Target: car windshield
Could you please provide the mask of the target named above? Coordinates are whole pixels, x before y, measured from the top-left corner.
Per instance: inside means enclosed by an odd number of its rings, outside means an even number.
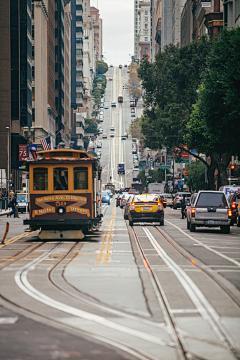
[[[109,196],[109,193],[107,192],[102,192],[102,196]]]
[[[26,202],[26,194],[17,194],[17,202]]]
[[[203,192],[205,193],[200,193],[196,206],[197,207],[221,207],[223,208],[228,207],[225,195],[223,194],[225,193],[219,193]]]
[[[134,201],[134,202],[149,201],[157,201],[160,199],[156,196],[150,195],[138,195],[140,196],[135,196]]]

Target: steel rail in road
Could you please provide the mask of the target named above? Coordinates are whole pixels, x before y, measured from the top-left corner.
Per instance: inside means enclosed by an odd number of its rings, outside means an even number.
[[[141,227],[158,255],[175,275],[183,287],[199,313],[209,324],[220,341],[216,343],[214,340],[199,338],[199,340],[203,342],[208,342],[221,347],[228,348],[234,357],[239,360],[240,357],[236,349],[232,338],[224,326],[220,322],[220,317],[201,291],[194,282],[178,264],[165,252],[149,229],[149,227],[144,226],[144,224],[140,223]],[[136,233],[133,226],[132,229],[133,234],[144,263],[154,283],[154,288],[165,307],[166,311],[165,311],[172,326],[172,330],[174,331],[181,349],[185,358],[187,359],[191,356],[199,356],[187,348],[184,338],[184,332],[177,326],[166,295],[150,264],[144,251],[141,245],[141,242]],[[169,241],[168,242],[185,258],[187,257]],[[156,225],[151,227],[157,229],[164,238],[168,240]],[[188,338],[192,336],[191,334],[187,334]],[[218,286],[219,286],[219,282],[215,281]],[[224,288],[221,289],[226,293]]]
[[[134,328],[119,324],[102,316],[94,314],[66,304],[51,298],[35,288],[28,280],[28,275],[29,271],[33,271],[41,262],[45,261],[53,256],[55,251],[63,244],[68,243],[62,240],[54,243],[52,247],[39,256],[22,267],[15,273],[14,278],[16,285],[27,295],[35,300],[53,308],[73,316],[93,322],[110,330],[110,334],[114,331],[119,332],[129,337],[133,337],[153,345],[175,348],[174,342],[168,342],[160,337]],[[51,316],[41,313],[37,310],[30,309],[26,306],[18,304],[17,300],[11,300],[3,296],[1,297],[7,302],[17,307],[47,320],[53,323],[62,325],[64,327],[82,335],[98,340],[115,347],[134,356],[138,359],[143,360],[158,360],[158,358],[142,349],[140,349],[124,342],[116,336],[112,335],[101,335],[101,332],[93,332],[88,330],[84,330],[73,325],[63,323],[60,319],[51,318]],[[78,242],[74,242],[70,249],[69,248],[65,254],[61,254],[61,259],[57,258],[57,262],[51,270],[49,274],[49,279],[54,286],[73,299],[83,303],[105,313],[110,313],[121,318],[130,319],[161,330],[166,333],[170,330],[155,322],[133,315],[124,312],[113,308],[81,299],[77,296],[75,296],[61,287],[59,288],[52,279],[53,271],[70,256]],[[47,243],[42,243],[37,249],[44,245]]]

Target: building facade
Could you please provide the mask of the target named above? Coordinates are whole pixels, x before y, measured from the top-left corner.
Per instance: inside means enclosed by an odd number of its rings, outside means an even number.
[[[71,19],[72,21],[71,12],[71,6],[70,2],[65,4],[64,11],[64,140],[68,145],[71,138],[71,82],[71,26]]]
[[[47,43],[48,35],[47,37],[48,23],[48,12],[44,1],[38,2],[32,1],[32,15],[33,31],[32,35],[33,39],[32,44],[33,49],[32,53],[33,55],[32,66],[33,64],[32,73],[32,96],[33,116],[32,120],[33,136],[33,142],[38,145],[38,149],[42,149],[40,141],[48,136],[48,48]]]
[[[172,0],[162,0],[162,4],[161,9],[162,7],[161,27],[161,51],[164,51],[164,47],[169,44],[172,43],[172,9],[173,3],[172,5]]]
[[[134,0],[134,56],[136,60],[138,57],[138,35],[140,28],[139,18],[138,11],[139,0]]]
[[[162,1],[160,0],[151,0],[151,9],[150,7],[151,15],[151,62],[155,61],[155,57],[157,53],[161,51],[161,25],[162,7],[161,9]]]
[[[150,48],[151,28],[151,22],[150,5],[150,1],[142,1],[140,2],[139,3],[139,8],[138,12],[140,24],[140,29],[138,35],[138,41],[137,45],[138,49],[138,54],[137,56],[140,61],[143,56],[147,55],[150,62]]]
[[[82,67],[83,53],[83,1],[82,0],[71,0],[71,14],[72,18],[71,25],[71,107],[75,112],[78,108],[83,107],[83,69]]]
[[[225,0],[223,2],[223,18],[224,22],[223,26],[226,28],[230,29],[239,26],[240,28],[240,0],[234,0],[230,2]]]
[[[96,8],[91,6],[90,9],[90,13],[93,25],[94,35],[94,41],[95,57],[95,61],[101,61],[102,49],[102,20],[100,17],[99,10]]]
[[[172,5],[172,42],[174,45],[179,44],[180,44],[181,38],[181,15],[185,4],[185,0],[173,0]]]

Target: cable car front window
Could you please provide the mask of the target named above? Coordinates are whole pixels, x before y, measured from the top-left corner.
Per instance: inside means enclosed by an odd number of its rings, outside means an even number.
[[[44,191],[48,190],[48,168],[42,168],[38,167],[40,168],[34,168],[33,171],[33,189],[36,191]]]
[[[87,190],[88,188],[88,168],[86,167],[75,167],[74,170],[74,190]]]
[[[54,168],[54,174],[53,172],[54,178],[54,190],[68,190],[68,168],[58,167],[59,168]]]

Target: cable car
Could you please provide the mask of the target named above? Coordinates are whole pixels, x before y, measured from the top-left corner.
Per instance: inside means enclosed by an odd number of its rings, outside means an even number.
[[[100,196],[101,188],[101,168],[98,159],[84,151],[80,151],[71,149],[57,149],[57,150],[38,151],[34,159],[27,159],[27,165],[29,172],[29,192],[30,196],[29,207],[29,219],[24,220],[24,225],[29,225],[32,230],[42,229],[39,235],[40,239],[82,239],[86,233],[101,222],[102,217]]]

